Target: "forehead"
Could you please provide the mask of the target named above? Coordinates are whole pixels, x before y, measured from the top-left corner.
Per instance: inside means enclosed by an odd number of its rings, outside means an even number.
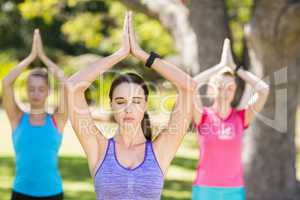
[[[128,83],[124,82],[126,83],[122,83],[115,88],[113,94],[113,99],[116,98],[124,98],[126,99],[136,97],[140,97],[144,98],[145,96],[144,91],[140,85],[133,83]]]
[[[47,86],[47,82],[46,81],[43,77],[38,76],[34,76],[32,75],[28,77],[28,85],[32,87],[36,86],[37,87],[43,86]]]
[[[230,84],[235,84],[235,78],[231,76],[223,75],[219,75],[221,76],[218,76],[212,79],[214,80],[210,81],[214,84],[227,84],[225,85]]]

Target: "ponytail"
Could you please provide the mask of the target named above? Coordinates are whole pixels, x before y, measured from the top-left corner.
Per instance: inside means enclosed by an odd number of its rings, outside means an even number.
[[[144,117],[142,121],[142,128],[144,135],[146,139],[151,141],[152,139],[152,132],[150,118],[147,112],[145,112],[144,115]]]

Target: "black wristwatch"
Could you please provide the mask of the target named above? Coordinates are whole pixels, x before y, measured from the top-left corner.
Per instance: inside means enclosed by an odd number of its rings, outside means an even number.
[[[156,58],[160,58],[162,57],[158,54],[152,51],[151,50],[149,58],[147,60],[145,65],[146,67],[151,68],[151,67],[154,62]]]

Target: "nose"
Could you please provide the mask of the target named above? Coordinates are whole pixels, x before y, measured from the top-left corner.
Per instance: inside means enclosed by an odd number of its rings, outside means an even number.
[[[133,109],[133,104],[134,103],[130,102],[126,105],[125,110],[125,112],[128,113],[132,113]]]

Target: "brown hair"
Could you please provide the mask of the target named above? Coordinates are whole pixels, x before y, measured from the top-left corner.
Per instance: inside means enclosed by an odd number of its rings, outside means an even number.
[[[141,86],[144,92],[146,98],[146,102],[148,99],[149,91],[147,86],[143,78],[138,75],[134,73],[126,73],[126,74],[118,76],[112,83],[109,93],[109,97],[111,102],[113,97],[113,92],[117,86],[124,82],[127,83],[133,83],[138,85]],[[147,112],[145,112],[144,115],[144,117],[141,123],[142,123],[142,128],[144,135],[147,140],[152,140],[152,132],[150,120],[149,116]]]
[[[237,85],[238,81],[237,77],[235,73],[228,71],[226,71],[224,72],[219,75],[224,76],[232,77]]]
[[[36,77],[40,77],[45,80],[46,84],[48,85],[49,78],[48,77],[48,73],[46,69],[42,68],[34,68],[36,69],[32,69],[29,74],[28,77],[28,78],[32,76]]]

